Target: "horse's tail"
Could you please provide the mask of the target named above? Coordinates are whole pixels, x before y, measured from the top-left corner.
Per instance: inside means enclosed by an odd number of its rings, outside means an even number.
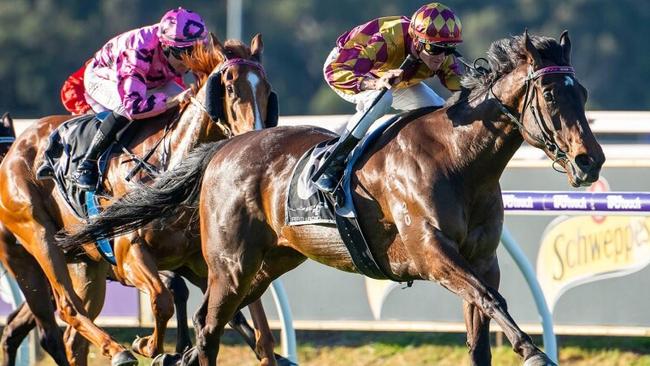
[[[212,157],[221,146],[224,140],[197,147],[181,164],[159,176],[151,186],[142,186],[131,191],[109,206],[98,215],[90,219],[88,223],[77,232],[73,234],[62,231],[57,234],[57,244],[66,251],[84,243],[89,243],[101,238],[108,239],[134,231],[157,219],[163,219],[177,216],[184,210],[188,208],[196,209],[204,172]]]

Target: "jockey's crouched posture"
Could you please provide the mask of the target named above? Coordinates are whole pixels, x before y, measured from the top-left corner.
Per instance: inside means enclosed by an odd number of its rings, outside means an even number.
[[[345,100],[356,104],[356,112],[350,120],[336,147],[320,169],[321,175],[312,177],[320,190],[330,192],[335,189],[344,168],[344,164],[348,155],[368,130],[373,122],[385,114],[390,106],[398,110],[407,111],[429,106],[442,106],[445,101],[421,81],[437,75],[444,86],[452,92],[460,89],[460,68],[453,54],[457,43],[462,42],[461,22],[451,9],[441,3],[431,3],[418,9],[410,19],[403,16],[381,17],[356,27],[340,36],[324,65],[325,80],[336,93]],[[418,61],[405,70],[398,69],[410,54]],[[368,110],[383,88],[389,89],[375,106]]]
[[[95,112],[112,111],[102,123],[73,178],[81,188],[91,189],[96,186],[98,177],[97,160],[103,151],[112,143],[116,134],[132,120],[148,118],[162,113],[190,96],[190,90],[183,91],[182,77],[188,70],[181,59],[183,54],[191,51],[195,42],[205,42],[208,33],[204,22],[198,14],[179,7],[166,13],[158,24],[143,27],[126,32],[111,39],[98,51],[86,67],[84,74],[85,100]]]

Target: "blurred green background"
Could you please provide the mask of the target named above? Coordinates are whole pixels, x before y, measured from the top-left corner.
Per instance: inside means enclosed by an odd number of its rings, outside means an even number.
[[[642,110],[650,108],[650,0],[576,0],[562,1],[540,0],[495,0],[484,2],[465,0],[443,1],[458,13],[463,23],[464,42],[459,50],[470,59],[483,56],[492,41],[522,32],[526,26],[532,33],[558,38],[561,31],[568,28],[573,45],[573,62],[580,80],[590,91],[588,110]],[[200,13],[220,39],[226,39],[226,1],[76,0],[0,0],[0,111],[10,111],[18,119],[65,112],[59,101],[59,90],[64,80],[112,36],[130,29],[157,22],[165,11],[179,5]],[[340,34],[355,26],[373,18],[390,15],[409,15],[426,2],[406,0],[395,1],[363,0],[243,0],[243,39],[247,44],[257,31],[263,34],[265,48],[264,65],[275,90],[280,94],[282,115],[352,113],[353,106],[344,102],[327,87],[322,77],[322,64]],[[444,96],[449,95],[434,81],[431,85]]]

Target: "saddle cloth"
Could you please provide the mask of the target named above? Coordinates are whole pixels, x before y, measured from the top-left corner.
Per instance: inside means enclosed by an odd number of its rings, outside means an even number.
[[[334,209],[329,199],[312,184],[311,177],[316,170],[323,164],[332,148],[337,145],[338,137],[333,139],[322,142],[310,149],[302,156],[294,169],[289,187],[287,198],[288,199],[285,220],[287,224],[292,225],[317,224],[335,224]]]
[[[98,130],[102,120],[107,116],[109,112],[103,112],[97,115],[88,114],[73,118],[63,123],[50,134],[47,148],[45,152],[44,161],[37,173],[37,179],[53,179],[60,193],[71,210],[78,217],[85,220],[88,216],[85,198],[85,192],[75,185],[72,176],[88,150],[92,140]],[[112,149],[108,148],[101,156],[98,162],[101,175],[106,166],[106,160]]]
[[[307,151],[300,159],[295,167],[288,187],[285,223],[289,226],[311,224],[336,224],[334,207],[330,199],[313,185],[311,177],[323,163],[338,141],[338,136],[337,138],[322,142]],[[337,201],[345,203],[341,206],[336,208],[336,213],[348,217],[356,216],[352,205],[350,185],[353,167],[356,162],[377,140],[389,128],[405,118],[414,119],[424,114],[434,111],[437,107],[428,107],[417,110],[398,114],[378,124],[364,138],[351,153],[344,171],[342,189],[343,197]]]

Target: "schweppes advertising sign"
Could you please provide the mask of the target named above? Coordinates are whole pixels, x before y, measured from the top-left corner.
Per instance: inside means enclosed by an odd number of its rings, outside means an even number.
[[[602,279],[626,275],[640,270],[650,264],[650,217],[642,216],[588,216],[568,217],[558,217],[547,228],[542,238],[537,260],[537,276],[549,307],[553,309],[559,297],[567,290],[578,285]]]

